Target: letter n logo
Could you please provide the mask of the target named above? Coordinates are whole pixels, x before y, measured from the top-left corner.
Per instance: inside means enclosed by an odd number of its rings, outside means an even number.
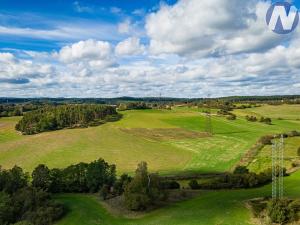
[[[274,32],[278,34],[287,34],[291,32],[297,27],[299,20],[299,14],[297,8],[293,5],[287,2],[278,2],[274,4],[268,9],[266,17],[266,21],[270,29]]]

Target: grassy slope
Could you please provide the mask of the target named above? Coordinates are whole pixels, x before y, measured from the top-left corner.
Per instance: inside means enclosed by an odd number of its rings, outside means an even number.
[[[285,168],[289,169],[292,168],[292,163],[294,162],[298,164],[300,159],[300,158],[297,154],[297,151],[300,146],[300,137],[293,137],[295,138],[291,138],[285,139],[284,160]],[[253,161],[252,161],[248,167],[250,170],[256,172],[260,172],[266,169],[271,168],[272,164],[271,166],[272,161],[270,155],[271,155],[272,147],[271,145],[267,145],[261,150]]]
[[[181,128],[196,131],[204,131],[205,117],[196,109],[178,108],[171,111],[146,110],[142,111],[126,111],[122,120],[115,123],[109,123],[102,126],[83,129],[64,130],[44,133],[32,136],[23,136],[16,133],[13,126],[19,118],[0,118],[0,166],[9,167],[18,164],[30,172],[38,163],[45,163],[51,167],[61,167],[82,161],[90,161],[100,157],[112,163],[116,163],[119,172],[133,172],[137,163],[142,160],[147,161],[152,170],[168,173],[173,173],[181,171],[220,172],[231,169],[248,148],[261,136],[266,134],[299,129],[300,125],[299,121],[288,120],[273,120],[274,125],[270,126],[260,123],[251,123],[240,117],[235,121],[229,121],[221,117],[213,117],[214,137],[183,139],[173,139],[161,141],[122,131],[121,129],[142,128]],[[277,106],[285,114],[285,106]],[[296,111],[300,114],[300,107]]]
[[[299,114],[300,109],[300,105],[282,105],[278,107],[278,106],[267,105],[263,105],[262,107],[253,108],[241,110],[236,110],[237,113],[241,115],[252,115],[263,116],[273,118],[280,118],[294,120],[300,120],[300,112]]]
[[[251,216],[249,210],[244,206],[244,201],[257,197],[270,196],[271,192],[271,186],[269,185],[261,188],[245,190],[223,191],[207,192],[201,193],[198,198],[175,204],[171,206],[151,212],[142,218],[130,219],[112,216],[105,210],[103,208],[95,197],[80,195],[59,195],[57,199],[66,204],[70,208],[70,213],[56,225],[143,225],[215,225],[219,224],[226,225],[244,225],[251,224]],[[285,179],[285,195],[291,197],[300,197],[299,187],[300,177],[300,172],[298,172]]]
[[[187,163],[191,156],[191,153],[177,149],[167,144],[143,139],[133,136],[122,131],[112,123],[97,127],[82,129],[64,130],[44,133],[32,136],[24,136],[16,134],[13,128],[16,120],[1,118],[0,124],[4,124],[0,130],[0,164],[7,168],[17,164],[29,171],[33,169],[38,163],[44,163],[51,167],[61,167],[82,161],[90,161],[101,157],[112,163],[117,163],[119,172],[128,171],[133,171],[140,160],[147,160],[150,166],[156,170],[165,171],[172,171],[181,169]],[[166,160],[171,163],[165,164]]]

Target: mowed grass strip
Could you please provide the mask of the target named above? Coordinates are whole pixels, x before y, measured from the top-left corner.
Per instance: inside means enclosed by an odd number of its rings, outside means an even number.
[[[198,132],[184,129],[180,128],[156,128],[152,129],[146,128],[132,128],[128,129],[120,129],[126,133],[130,133],[136,136],[151,140],[162,141],[175,140],[194,139],[207,137],[211,137],[208,133],[204,132]]]

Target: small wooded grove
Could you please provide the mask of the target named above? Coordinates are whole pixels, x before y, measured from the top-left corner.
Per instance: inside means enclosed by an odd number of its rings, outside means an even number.
[[[23,170],[19,167],[15,166],[15,167],[9,170],[0,170],[0,225],[7,225],[14,224],[47,225],[51,224],[56,220],[57,220],[63,216],[65,212],[64,206],[52,200],[51,195],[45,191],[34,187],[29,184],[29,178],[28,174],[23,172]]]
[[[163,181],[157,174],[149,174],[147,168],[147,164],[143,162],[139,164],[136,174],[133,178],[124,173],[118,180],[116,174],[116,166],[109,164],[102,159],[88,163],[80,163],[61,169],[50,169],[45,165],[41,164],[34,169],[30,178],[29,174],[24,172],[21,168],[16,166],[11,169],[7,170],[0,168],[0,225],[19,224],[46,225],[52,224],[57,220],[61,218],[66,212],[64,206],[56,202],[52,199],[51,194],[56,193],[99,193],[104,199],[118,196],[124,194],[126,206],[132,210],[143,210],[156,202],[166,197],[166,190],[180,186],[174,186],[174,182]]]
[[[65,212],[64,206],[52,200],[51,193],[66,193],[70,192],[75,193],[92,193],[99,192],[104,186],[111,187],[116,183],[116,169],[115,165],[110,165],[102,159],[89,163],[81,163],[62,169],[50,169],[44,165],[40,165],[35,168],[30,178],[29,174],[24,172],[21,168],[16,166],[8,170],[0,169],[0,225],[14,224],[20,222],[26,222],[33,225],[48,225],[61,218]]]
[[[113,121],[117,120],[121,117],[117,112],[115,107],[106,105],[89,104],[85,104],[79,105],[67,104],[69,105],[51,106],[47,106],[24,114],[23,118],[16,124],[16,129],[20,131],[24,134],[33,134],[40,133],[46,131],[56,130],[66,128],[82,127],[93,126],[99,125],[108,121]]]

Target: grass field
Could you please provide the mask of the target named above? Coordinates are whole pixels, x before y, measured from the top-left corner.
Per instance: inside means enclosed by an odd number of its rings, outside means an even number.
[[[223,172],[231,169],[237,164],[241,157],[262,135],[279,133],[294,130],[300,130],[300,122],[297,117],[300,113],[300,106],[264,106],[257,108],[234,111],[238,116],[237,120],[230,121],[223,117],[213,116],[212,120],[214,135],[211,137],[204,133],[205,117],[199,108],[176,108],[172,110],[154,110],[128,111],[122,112],[124,116],[122,120],[100,126],[83,129],[70,129],[43,133],[31,136],[23,136],[16,132],[14,127],[19,118],[0,118],[0,164],[7,169],[17,164],[30,171],[40,163],[44,163],[51,167],[62,167],[83,161],[88,162],[101,157],[108,161],[117,165],[118,173],[127,172],[131,173],[135,170],[137,163],[143,160],[148,162],[150,170],[166,174],[174,174],[192,172]],[[56,225],[192,225],[243,225],[252,224],[250,211],[245,207],[245,201],[252,198],[270,195],[270,185],[257,189],[245,190],[201,192],[198,197],[171,205],[151,212],[142,217],[136,218],[128,218],[124,216],[110,214],[101,204],[97,196],[70,194],[59,195],[55,197],[68,206],[68,214]],[[260,171],[269,166],[270,162],[269,154],[271,146],[267,146],[258,153],[255,160],[250,164],[249,168],[254,171]],[[299,187],[300,179],[300,171],[285,179],[286,192],[289,196],[300,197]],[[297,160],[296,149],[300,144],[300,137],[286,139],[286,164],[290,165],[293,160]],[[249,122],[244,119],[245,115],[267,116],[272,117],[272,126],[257,122]]]
[[[296,163],[298,166],[300,163],[300,158],[297,153],[297,151],[300,146],[300,137],[295,137],[291,138],[285,139],[284,160],[284,164],[285,168],[289,170],[290,169],[292,168],[292,163]],[[261,172],[265,170],[266,169],[271,168],[272,161],[270,155],[271,155],[272,147],[271,145],[267,145],[262,149],[248,167],[250,171],[257,172]]]
[[[38,164],[44,163],[51,167],[62,167],[82,161],[88,162],[101,157],[110,162],[116,164],[119,173],[126,172],[130,173],[134,171],[138,162],[147,161],[151,170],[171,174],[182,172],[222,172],[230,169],[238,162],[241,157],[262,135],[294,130],[300,128],[300,123],[295,119],[283,120],[273,119],[273,125],[247,122],[241,114],[241,110],[237,111],[241,117],[234,121],[229,121],[223,117],[213,116],[212,120],[214,132],[214,137],[203,135],[205,124],[205,117],[199,109],[179,107],[172,110],[155,110],[127,111],[123,112],[124,118],[118,122],[110,123],[97,127],[82,129],[72,129],[43,133],[31,136],[22,136],[14,130],[15,123],[21,118],[0,118],[0,164],[5,168],[11,167],[16,164],[30,171]],[[283,115],[289,115],[291,109],[284,106],[276,106]],[[296,111],[292,115],[300,114],[300,106],[292,106]],[[268,110],[270,106],[263,106],[252,110]]]
[[[275,119],[281,118],[283,119],[296,120],[300,120],[300,112],[299,114],[300,109],[300,105],[282,105],[278,106],[268,105],[263,105],[262,107],[250,108],[251,109],[236,110],[236,113],[240,115],[252,115],[268,117]]]
[[[251,213],[245,206],[245,201],[253,198],[267,196],[271,196],[271,186],[269,185],[261,188],[245,190],[221,191],[204,192],[194,199],[189,200],[172,205],[149,213],[142,218],[130,219],[120,216],[115,216],[108,213],[101,205],[98,199],[94,196],[80,195],[61,195],[56,198],[64,203],[68,206],[70,213],[62,220],[57,223],[57,225],[72,225],[76,224],[85,225],[220,225],[245,225],[254,224],[251,218]],[[300,172],[298,172],[285,179],[285,196],[290,197],[300,197],[299,185],[300,181]]]

